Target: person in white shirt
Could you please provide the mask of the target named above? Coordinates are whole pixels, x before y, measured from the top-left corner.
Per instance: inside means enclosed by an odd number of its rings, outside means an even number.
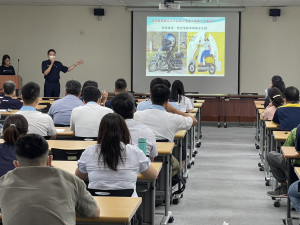
[[[195,123],[191,116],[185,117],[175,114],[170,113],[165,110],[168,104],[168,100],[170,95],[170,90],[164,85],[159,84],[154,86],[151,90],[151,100],[153,104],[151,108],[143,111],[137,111],[134,115],[134,120],[138,122],[142,123],[150,128],[153,132],[157,140],[167,140],[171,142],[174,140],[175,133],[180,130],[188,130],[192,126],[197,124],[197,119]]]
[[[170,91],[165,85],[159,84],[153,87],[150,92],[151,98],[152,103],[153,103],[151,108],[143,111],[137,111],[134,115],[134,120],[138,122],[142,123],[150,128],[153,132],[157,141],[166,141],[173,142],[174,140],[175,133],[181,130],[189,130],[193,126],[197,125],[197,120],[190,116],[185,117],[183,116],[167,112],[166,109],[168,106]],[[182,163],[185,164],[186,154],[186,147],[182,147]]]
[[[102,118],[99,129],[97,144],[89,147],[83,152],[78,162],[78,167],[75,173],[78,177],[84,180],[88,178],[89,182],[88,189],[111,190],[133,189],[132,197],[137,197],[136,186],[137,176],[139,172],[147,179],[156,179],[158,175],[157,171],[152,166],[150,160],[145,156],[144,152],[135,145],[130,145],[130,134],[124,119],[119,115],[115,113],[109,113]]]
[[[75,131],[75,136],[83,138],[97,138],[98,134],[99,125],[102,117],[109,113],[114,112],[110,109],[100,105],[101,98],[101,94],[99,89],[95,87],[89,86],[83,90],[83,102],[85,105],[74,108],[71,115],[70,123],[70,127],[71,131]]]
[[[130,133],[131,139],[131,144],[138,145],[138,139],[142,138],[147,140],[146,141],[146,148],[147,156],[149,156],[152,162],[157,155],[158,155],[157,151],[156,140],[154,135],[151,129],[141,123],[137,122],[133,120],[134,113],[136,110],[134,102],[134,99],[132,95],[126,92],[125,93],[121,93],[116,96],[112,99],[111,104],[113,110],[124,118]]]
[[[193,108],[193,106],[191,100],[185,96],[185,93],[183,83],[179,80],[175,80],[172,85],[170,97],[170,100],[174,101],[175,103],[176,101],[179,106],[181,111],[184,112],[188,112],[188,113],[192,112]]]
[[[56,138],[56,129],[54,125],[54,123],[52,119],[49,115],[41,113],[35,109],[36,107],[39,103],[40,89],[39,85],[33,82],[29,82],[23,86],[21,93],[22,94],[23,104],[24,104],[20,111],[16,113],[22,115],[27,119],[29,126],[28,130],[28,134],[38,134],[44,137],[49,136],[50,136],[52,140]]]

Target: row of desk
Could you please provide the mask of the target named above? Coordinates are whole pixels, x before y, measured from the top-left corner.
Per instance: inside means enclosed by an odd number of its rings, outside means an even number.
[[[146,180],[140,173],[138,176],[138,180],[137,184],[142,183],[147,183],[149,191],[148,196],[151,199],[150,204],[143,205],[144,214],[144,222],[148,224],[154,224],[155,206],[155,196],[159,195],[163,197],[165,202],[165,212],[161,224],[167,224],[173,217],[170,208],[170,198],[172,190],[172,171],[171,158],[174,149],[178,148],[180,167],[180,175],[187,177],[188,171],[188,165],[193,164],[196,141],[199,144],[202,135],[201,132],[201,109],[203,101],[194,103],[195,108],[191,114],[197,118],[199,122],[197,126],[197,133],[195,127],[194,127],[188,131],[180,131],[175,136],[175,143],[157,143],[158,155],[162,158],[162,162],[154,162],[152,163],[157,172],[160,173],[158,185],[156,191],[156,180]],[[141,198],[120,198],[124,204],[119,205],[119,198],[118,200],[118,204],[113,204],[115,197],[95,197],[99,205],[101,212],[100,218],[89,219],[83,218],[77,218],[77,222],[86,224],[90,222],[100,224],[106,223],[115,224],[130,224],[130,221],[138,208],[141,204]],[[81,150],[96,143],[95,141],[56,140],[48,140],[49,147],[50,149],[54,148],[66,150]],[[53,166],[60,168],[74,174],[77,165],[77,161],[53,161]],[[57,136],[64,138],[71,138],[75,136],[74,132],[68,127],[57,127]],[[183,169],[182,164],[182,147],[184,142],[188,149],[187,154],[187,161]],[[8,116],[18,112],[15,110],[11,111],[0,112],[4,116]],[[41,100],[40,103],[48,104],[52,104],[54,100]],[[47,105],[40,104],[38,109],[43,109],[47,107]],[[127,203],[130,207],[122,210],[121,207]],[[120,216],[119,212],[124,212]],[[110,208],[114,206],[114,210]],[[136,199],[133,201],[130,199]],[[103,203],[107,203],[107,206]],[[115,215],[112,214],[113,211]]]
[[[288,147],[282,146],[287,139],[291,132],[289,131],[280,131],[278,127],[270,121],[263,121],[261,115],[264,110],[263,101],[254,101],[255,105],[257,114],[256,136],[255,137],[256,141],[255,145],[258,150],[259,148],[260,162],[258,165],[261,171],[265,171],[265,177],[266,185],[269,186],[272,179],[272,186],[273,190],[278,186],[277,181],[273,178],[268,164],[266,159],[266,155],[271,151],[276,151],[282,153],[284,158],[287,159],[289,169],[292,166],[291,161],[294,159],[300,159],[300,154],[296,151],[295,147]],[[290,204],[290,200],[287,196],[287,211],[286,218],[284,222],[289,225],[292,224],[291,209]],[[295,166],[294,170],[300,180],[300,168],[296,167]],[[291,183],[290,169],[288,171],[288,187]],[[274,206],[279,207],[280,203],[279,204],[280,198],[275,201]]]

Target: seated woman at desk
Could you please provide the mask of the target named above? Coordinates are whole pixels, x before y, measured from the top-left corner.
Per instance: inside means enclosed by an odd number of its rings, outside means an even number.
[[[8,116],[5,120],[3,126],[3,135],[4,143],[0,144],[0,177],[5,174],[9,171],[14,169],[13,161],[16,160],[15,149],[15,144],[18,139],[23,136],[27,134],[28,130],[28,123],[24,116],[15,114],[14,115]]]
[[[177,102],[179,106],[181,111],[184,112],[191,113],[193,109],[193,106],[191,100],[187,97],[185,95],[184,87],[182,82],[179,80],[175,80],[172,85],[170,97],[170,101],[172,101]]]
[[[132,197],[137,197],[136,186],[137,176],[139,172],[148,179],[156,179],[158,174],[152,166],[150,161],[140,149],[135,145],[130,145],[130,133],[124,120],[120,115],[113,113],[109,113],[104,116],[101,121],[98,134],[97,144],[88,147],[82,154],[78,162],[78,167],[75,173],[78,177],[84,180],[89,179],[89,183],[88,188],[92,189],[107,190],[111,190],[134,189]]]
[[[15,71],[13,66],[10,65],[10,56],[8,55],[4,55],[2,59],[2,65],[0,67],[0,75],[15,75]]]
[[[280,89],[276,88],[277,87],[273,87],[268,90],[268,96],[270,100],[270,102],[268,106],[267,106],[265,110],[262,114],[262,119],[265,120],[272,120],[274,116],[276,109],[284,104],[284,101]]]

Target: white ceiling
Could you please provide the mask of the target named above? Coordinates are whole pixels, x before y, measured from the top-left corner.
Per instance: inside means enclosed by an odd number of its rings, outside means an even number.
[[[81,6],[137,6],[141,7],[158,6],[158,4],[163,2],[165,0],[0,0],[0,5],[58,5]],[[211,0],[211,3],[203,3],[202,0],[178,0],[181,4],[181,6],[190,6],[213,7],[242,7],[253,6],[272,7],[279,6],[277,7],[292,6],[296,6],[300,7],[300,0]]]

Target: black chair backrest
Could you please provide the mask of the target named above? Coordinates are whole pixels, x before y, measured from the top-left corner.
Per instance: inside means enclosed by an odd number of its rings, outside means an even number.
[[[75,161],[79,160],[79,159],[81,155],[84,150],[65,150],[52,148],[51,151],[51,152],[53,156],[53,160],[71,161]]]
[[[88,189],[90,188],[86,189],[91,193],[92,196],[104,196],[121,197],[131,197],[133,193],[134,189],[129,189],[113,190],[108,190],[92,189]]]

